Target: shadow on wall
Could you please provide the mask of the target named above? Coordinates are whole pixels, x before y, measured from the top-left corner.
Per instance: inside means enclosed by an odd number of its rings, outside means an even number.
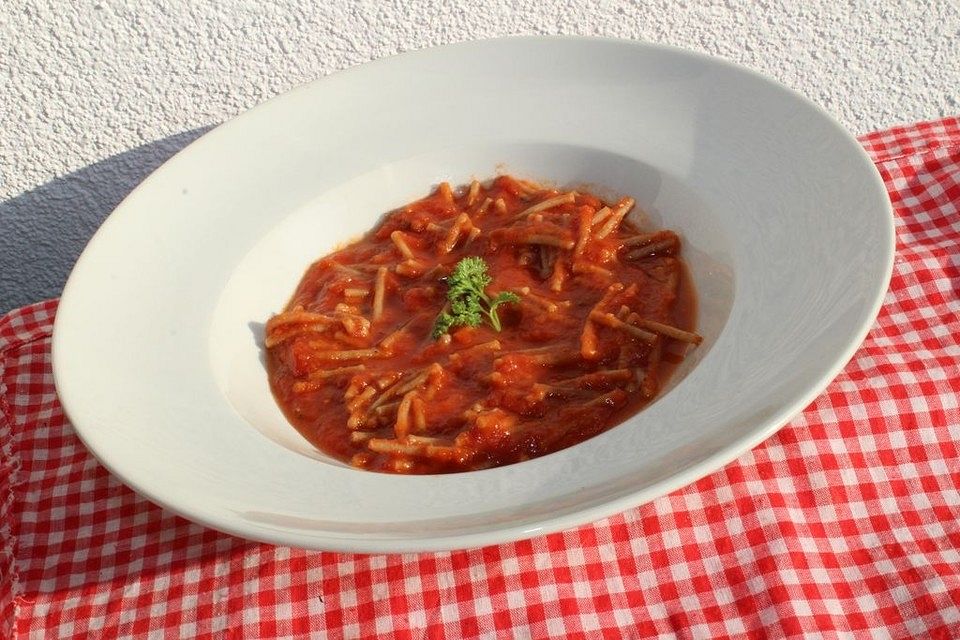
[[[214,127],[207,126],[184,132],[143,145],[95,163],[0,203],[0,314],[20,306],[59,295],[73,265],[87,242],[109,214],[142,180],[177,152]]]

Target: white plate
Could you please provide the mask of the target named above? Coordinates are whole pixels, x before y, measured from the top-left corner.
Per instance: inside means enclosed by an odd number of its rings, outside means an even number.
[[[60,398],[83,441],[109,469],[141,494],[185,517],[240,536],[301,547],[357,551],[437,550],[490,544],[578,525],[650,500],[708,474],[766,438],[815,397],[852,355],[875,317],[891,273],[894,234],[888,197],[876,171],[854,138],[810,102],[770,80],[728,63],[677,49],[619,41],[567,38],[516,38],[467,43],[397,56],[323,79],[281,96],[210,132],[156,171],[119,206],[86,248],[63,293],[54,334],[54,371]],[[264,321],[283,306],[310,261],[369,228],[384,211],[415,198],[441,179],[457,184],[504,169],[528,177],[601,185],[611,192],[634,195],[652,223],[681,231],[701,302],[700,330],[705,338],[663,397],[629,421],[587,442],[543,458],[493,470],[441,476],[402,477],[357,471],[317,453],[284,421],[269,392],[257,342]]]

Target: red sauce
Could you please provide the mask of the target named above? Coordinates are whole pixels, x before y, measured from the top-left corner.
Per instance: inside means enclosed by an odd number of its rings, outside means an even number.
[[[695,300],[687,272],[679,256],[680,240],[672,231],[642,232],[620,215],[633,204],[629,199],[606,204],[592,194],[559,192],[501,175],[486,186],[475,184],[454,192],[444,183],[432,195],[394,211],[362,239],[317,261],[308,269],[285,311],[267,322],[268,375],[277,402],[300,433],[325,453],[364,469],[404,473],[439,473],[481,469],[525,460],[577,444],[620,423],[652,400],[686,349],[700,337],[690,333],[695,321]],[[456,327],[436,340],[433,333],[436,320],[447,304],[447,275],[466,256],[479,256],[486,262],[492,280],[486,292],[516,291],[521,301],[498,307],[503,330],[497,331],[487,322],[475,327]],[[383,279],[382,309],[377,315],[377,278]],[[523,214],[540,203],[547,203],[541,211]]]

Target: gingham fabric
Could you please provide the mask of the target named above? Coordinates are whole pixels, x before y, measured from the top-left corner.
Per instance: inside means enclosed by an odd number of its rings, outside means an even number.
[[[775,436],[721,470],[684,489],[623,514],[575,530],[488,548],[431,554],[368,556],[312,552],[249,542],[192,524],[140,498],[101,467],[79,442],[57,402],[50,371],[50,333],[57,302],[49,301],[17,310],[0,320],[0,443],[3,449],[0,470],[0,636],[22,638],[150,637],[485,638],[785,638],[960,638],[960,210],[960,120],[954,118],[867,135],[862,141],[875,160],[895,205],[898,240],[893,279],[878,321],[851,362],[822,395]]]

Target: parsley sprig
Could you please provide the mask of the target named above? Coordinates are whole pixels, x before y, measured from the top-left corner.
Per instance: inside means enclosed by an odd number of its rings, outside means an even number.
[[[448,289],[447,295],[450,306],[450,311],[440,314],[435,324],[433,334],[435,340],[455,326],[469,326],[474,327],[480,325],[485,316],[489,323],[497,332],[501,331],[501,322],[497,312],[497,307],[505,303],[516,303],[520,301],[519,295],[508,291],[499,292],[492,299],[484,290],[492,281],[485,261],[479,257],[466,257],[459,261],[447,279]]]

